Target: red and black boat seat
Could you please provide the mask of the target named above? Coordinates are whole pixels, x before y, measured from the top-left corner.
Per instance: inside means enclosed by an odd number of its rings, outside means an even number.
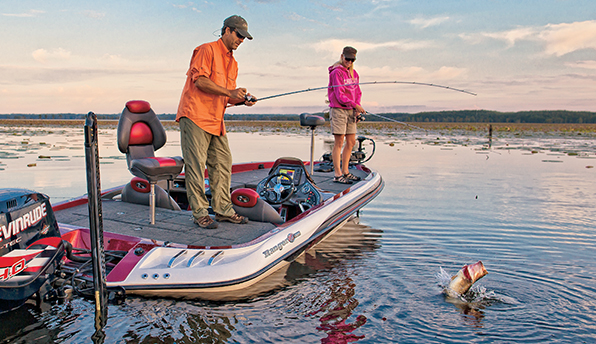
[[[152,187],[160,180],[172,180],[181,173],[184,165],[183,158],[179,156],[169,157],[155,157],[155,151],[159,149],[165,145],[167,139],[165,130],[163,126],[148,102],[141,100],[133,100],[127,102],[119,121],[117,131],[117,138],[119,150],[126,155],[128,168],[133,175],[146,180],[150,183]],[[154,223],[154,210],[155,200],[153,196],[151,219],[151,223]]]

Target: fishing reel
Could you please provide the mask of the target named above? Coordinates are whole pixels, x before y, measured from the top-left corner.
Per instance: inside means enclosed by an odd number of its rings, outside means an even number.
[[[257,98],[251,95],[249,97],[248,93],[246,96],[245,94],[244,100],[245,98],[245,102],[256,102],[257,100]]]

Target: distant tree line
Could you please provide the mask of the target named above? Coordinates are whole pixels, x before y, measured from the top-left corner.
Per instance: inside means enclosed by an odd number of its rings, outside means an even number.
[[[457,111],[423,112],[415,113],[380,113],[379,115],[402,122],[455,122],[478,123],[596,123],[596,112],[555,110],[504,112],[485,110],[459,110]],[[260,121],[293,121],[298,120],[299,116],[294,114],[225,114],[225,120]],[[87,114],[60,113],[62,114],[6,114],[0,115],[0,119],[84,119]],[[118,120],[120,114],[97,114],[97,118],[101,120]],[[176,114],[161,114],[157,116],[162,120],[175,120]],[[388,120],[369,114],[366,121],[386,121]]]
[[[456,122],[479,123],[596,123],[596,112],[556,110],[506,112],[502,112],[486,110],[461,110],[457,111],[423,112],[413,114],[407,113],[397,113],[379,114],[395,120],[406,122]],[[377,116],[368,116],[368,120]],[[382,118],[372,120],[385,121]]]

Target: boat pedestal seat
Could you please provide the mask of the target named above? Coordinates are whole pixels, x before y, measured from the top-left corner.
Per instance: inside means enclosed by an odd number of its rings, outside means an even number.
[[[118,124],[117,133],[118,148],[121,152],[126,154],[128,166],[131,173],[140,178],[147,180],[150,184],[149,204],[150,208],[150,223],[155,225],[155,208],[156,204],[155,193],[155,184],[161,180],[167,180],[168,196],[170,182],[181,173],[184,163],[182,157],[155,157],[155,152],[166,144],[166,131],[148,102],[140,100],[134,100],[126,103]]]
[[[317,126],[324,125],[325,121],[324,117],[319,116],[314,114],[302,113],[299,117],[300,121],[300,125],[306,127],[306,126],[310,127],[311,130],[314,130]]]
[[[172,180],[180,174],[184,163],[180,157],[164,158],[150,157],[152,158],[147,158],[135,159],[131,161],[130,172],[136,176],[147,180],[150,182],[156,182],[160,180]]]
[[[314,145],[315,141],[314,140],[314,134],[316,127],[325,124],[325,118],[314,114],[303,113],[299,115],[300,121],[300,125],[304,127],[310,127],[311,133],[311,139],[310,162],[310,174],[313,175],[313,170],[314,164],[313,166]]]
[[[269,222],[276,224],[280,224],[284,222],[279,213],[268,203],[261,198],[255,190],[246,188],[235,189],[231,194],[231,196],[233,207],[237,214],[247,217],[250,221]]]

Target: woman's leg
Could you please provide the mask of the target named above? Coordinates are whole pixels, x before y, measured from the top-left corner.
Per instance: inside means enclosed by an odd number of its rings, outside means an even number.
[[[342,175],[348,174],[349,172],[349,164],[352,152],[352,150],[355,144],[356,140],[356,134],[347,134],[346,133],[345,138],[346,143],[343,149],[342,156],[342,165],[341,167]]]
[[[341,167],[341,163],[342,159],[341,154],[342,148],[344,141],[344,137],[345,135],[338,134],[334,134],[334,146],[332,152],[332,157],[335,175],[335,177],[338,177],[343,175]]]

